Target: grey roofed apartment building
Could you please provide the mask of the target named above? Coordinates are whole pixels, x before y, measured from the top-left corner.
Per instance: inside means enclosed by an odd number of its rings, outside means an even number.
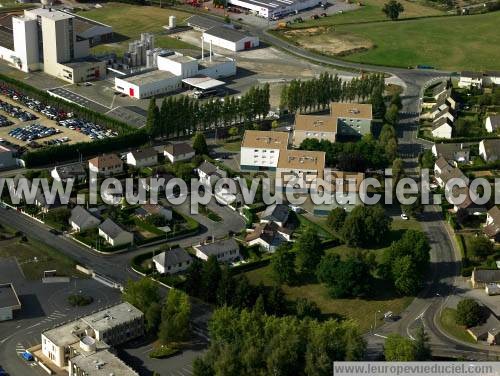
[[[13,319],[14,311],[21,309],[21,303],[14,288],[13,284],[9,283],[4,284],[0,284],[0,322]]]
[[[34,352],[34,356],[46,366],[54,371],[69,370],[69,375],[109,375],[113,373],[117,375],[137,375],[134,371],[119,373],[124,369],[130,369],[109,351],[109,347],[121,344],[144,334],[144,314],[129,303],[124,302],[45,331],[41,333],[42,349]],[[110,360],[112,356],[113,361],[101,361],[102,367],[97,367],[97,362],[87,369],[89,357],[94,360],[106,358]],[[107,363],[106,373],[99,372]],[[113,363],[118,369],[114,371],[110,368]]]

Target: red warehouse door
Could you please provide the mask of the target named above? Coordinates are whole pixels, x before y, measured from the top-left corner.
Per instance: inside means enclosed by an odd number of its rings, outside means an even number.
[[[244,49],[246,50],[251,48],[252,46],[251,41],[245,41],[244,45]]]
[[[129,88],[129,96],[134,97],[134,88]]]

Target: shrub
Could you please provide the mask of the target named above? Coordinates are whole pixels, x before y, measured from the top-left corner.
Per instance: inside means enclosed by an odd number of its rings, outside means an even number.
[[[79,307],[86,306],[92,303],[93,302],[93,298],[91,296],[82,294],[73,294],[68,297],[68,302],[71,306],[75,307]]]

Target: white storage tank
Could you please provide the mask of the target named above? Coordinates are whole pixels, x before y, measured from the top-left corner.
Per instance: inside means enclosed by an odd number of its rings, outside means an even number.
[[[176,28],[176,16],[172,15],[170,16],[169,17],[169,29],[173,29]]]

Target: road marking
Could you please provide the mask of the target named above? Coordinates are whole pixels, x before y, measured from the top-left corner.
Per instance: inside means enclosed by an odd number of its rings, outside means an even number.
[[[183,367],[182,370],[191,375],[194,373],[190,370]]]
[[[377,333],[375,333],[372,335],[385,339],[389,338],[388,337]]]

